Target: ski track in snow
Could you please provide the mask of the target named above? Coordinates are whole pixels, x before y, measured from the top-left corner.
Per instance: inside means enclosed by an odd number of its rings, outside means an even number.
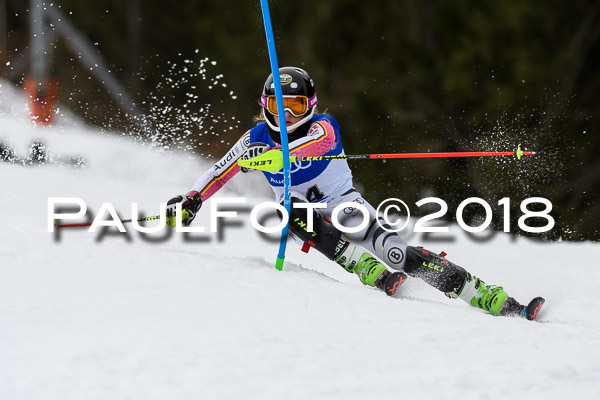
[[[128,234],[101,235],[82,229],[63,230],[58,241],[47,229],[47,197],[81,197],[95,213],[103,202],[112,202],[122,218],[129,218],[133,201],[150,215],[158,212],[158,204],[189,188],[208,164],[183,154],[158,152],[115,135],[105,135],[65,117],[52,128],[33,128],[26,119],[24,102],[4,82],[0,87],[0,137],[24,156],[32,139],[39,138],[57,155],[81,154],[87,161],[85,169],[54,165],[31,167],[0,163],[2,225],[0,237],[0,399],[280,399],[449,398],[472,399],[595,399],[600,398],[598,295],[600,291],[599,245],[590,243],[544,243],[502,235],[478,245],[455,230],[456,242],[425,245],[435,251],[446,250],[449,258],[489,283],[499,284],[523,303],[539,294],[548,299],[539,322],[490,316],[457,300],[450,300],[420,281],[410,279],[395,299],[360,284],[357,279],[312,250],[306,255],[290,241],[283,273],[273,269],[278,243],[267,243],[250,226],[247,214],[241,216],[242,226],[227,227],[222,241],[209,234],[191,234],[187,242],[180,233],[153,244],[127,226]],[[236,178],[219,196],[245,196],[250,206],[271,199],[268,189],[256,192],[256,187],[267,188],[259,173]],[[210,227],[207,203],[193,225]]]

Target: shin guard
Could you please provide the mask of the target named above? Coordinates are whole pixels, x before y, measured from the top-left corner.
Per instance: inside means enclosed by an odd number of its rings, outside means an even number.
[[[300,209],[292,207],[290,215],[290,232],[295,236],[310,246],[314,248],[323,254],[329,259],[334,260],[343,252],[348,245],[348,242],[342,238],[342,233],[330,223],[319,213],[313,210],[307,209]],[[313,231],[308,231],[308,213],[312,213]],[[297,202],[303,202],[303,199],[292,197],[292,203]]]
[[[408,246],[407,251],[407,258],[404,267],[404,271],[410,276],[417,277],[423,280],[437,289],[443,292],[449,297],[456,298],[460,293],[465,283],[468,274],[466,270],[461,267],[446,260],[443,256],[429,251],[419,247]]]

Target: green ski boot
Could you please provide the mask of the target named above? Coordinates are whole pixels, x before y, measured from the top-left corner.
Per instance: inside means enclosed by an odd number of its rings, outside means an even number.
[[[379,276],[383,274],[388,269],[375,258],[370,255],[369,253],[365,252],[361,256],[353,271],[359,278],[361,282],[365,285],[371,286],[375,287]]]
[[[388,295],[392,296],[406,279],[406,275],[402,272],[396,271],[392,272],[388,271],[387,267],[379,261],[368,252],[362,252],[360,248],[354,244],[350,244],[335,261],[348,271],[356,273],[362,283],[369,286],[376,287],[384,291]]]
[[[487,285],[477,277],[471,275],[467,272],[465,283],[458,296],[460,298],[475,307],[483,309],[493,315],[505,315],[505,311],[505,306],[509,306],[511,313],[514,299],[510,298],[501,286]],[[508,298],[512,300],[507,302]]]
[[[479,279],[467,273],[467,278],[465,284],[458,297],[466,301],[475,307],[480,308],[494,315],[517,317],[521,317],[531,321],[536,319],[545,301],[543,297],[536,297],[530,301],[528,305],[522,305],[512,297],[509,297],[501,286],[487,285]]]

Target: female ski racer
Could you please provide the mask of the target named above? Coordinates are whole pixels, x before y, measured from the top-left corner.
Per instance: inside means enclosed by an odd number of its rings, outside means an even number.
[[[384,221],[364,197],[353,186],[351,170],[345,160],[295,163],[291,169],[292,205],[302,202],[323,203],[327,207],[309,210],[292,207],[290,218],[290,233],[303,242],[306,250],[310,246],[358,277],[363,284],[381,289],[388,295],[394,294],[408,275],[422,279],[451,298],[459,298],[494,315],[520,316],[533,320],[545,300],[538,296],[526,306],[520,304],[499,286],[488,285],[459,266],[445,259],[445,253],[440,255],[419,247],[410,246],[395,232],[386,231]],[[177,203],[181,203],[182,224],[189,226],[203,203],[215,193],[239,171],[251,172],[237,165],[238,158],[249,159],[280,146],[280,128],[272,73],[266,81],[261,97],[263,121],[245,133],[224,156],[199,178],[187,194],[174,197],[167,204],[167,224],[175,226],[175,212]],[[314,82],[305,70],[294,67],[284,67],[279,70],[282,88],[290,155],[303,156],[344,155],[338,122],[331,115],[315,113],[317,98]],[[330,223],[332,211],[338,204],[354,202],[366,207],[370,216],[369,222],[364,229],[353,233],[342,233]],[[359,226],[364,218],[357,208],[347,206],[338,221],[344,227],[351,228]],[[263,172],[279,201],[283,199],[283,173]],[[307,211],[312,213],[313,231],[306,231]]]

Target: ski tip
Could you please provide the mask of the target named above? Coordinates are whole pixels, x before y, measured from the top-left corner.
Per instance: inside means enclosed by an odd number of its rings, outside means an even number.
[[[529,303],[525,309],[525,318],[528,320],[532,321],[536,319],[538,317],[543,305],[544,305],[545,301],[545,299],[541,297],[536,297]]]
[[[402,272],[396,271],[388,276],[385,280],[383,284],[383,289],[385,293],[389,296],[393,296],[397,291],[402,284],[407,280],[407,275]]]

